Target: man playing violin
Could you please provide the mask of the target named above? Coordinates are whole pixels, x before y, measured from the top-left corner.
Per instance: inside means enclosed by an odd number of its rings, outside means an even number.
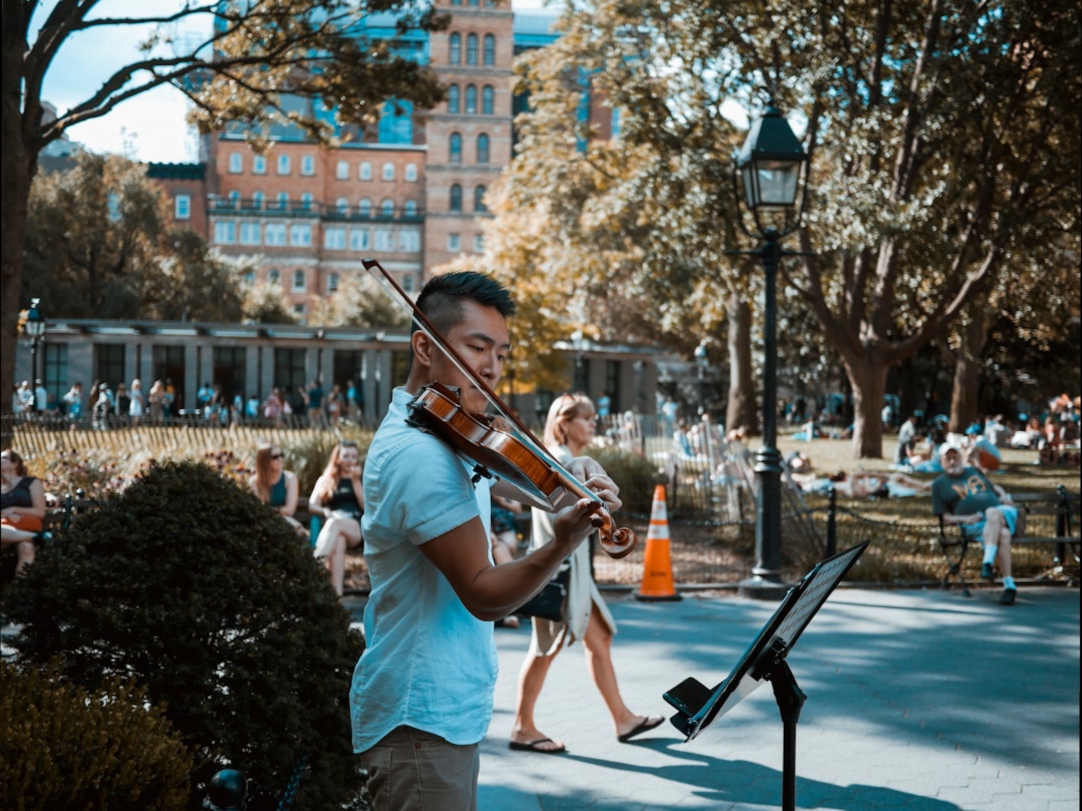
[[[438,437],[410,424],[408,406],[424,387],[437,382],[459,389],[464,411],[480,416],[490,402],[479,385],[450,361],[434,339],[418,328],[411,336],[412,361],[406,385],[394,390],[392,403],[369,448],[363,478],[366,511],[362,523],[366,560],[373,587],[363,616],[367,646],[355,669],[350,696],[354,748],[369,773],[369,788],[375,809],[475,809],[479,766],[478,745],[489,729],[498,664],[492,622],[513,612],[548,582],[565,558],[594,530],[598,508],[619,509],[618,488],[593,459],[577,457],[569,471],[599,498],[567,496],[556,502],[555,539],[521,558],[496,566],[489,555],[490,488],[498,493],[505,484],[478,474],[476,465]],[[427,283],[415,305],[444,341],[489,388],[495,388],[510,348],[507,321],[516,308],[505,287],[481,273],[459,272],[436,276]]]

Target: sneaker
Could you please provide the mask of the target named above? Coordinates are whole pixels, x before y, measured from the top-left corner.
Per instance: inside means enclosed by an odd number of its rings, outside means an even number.
[[[1014,605],[1016,598],[1017,590],[1013,588],[1009,589],[1004,589],[1001,594],[999,600],[1000,605]]]
[[[981,564],[980,577],[983,579],[992,580],[995,578],[994,567],[992,563],[986,563]]]

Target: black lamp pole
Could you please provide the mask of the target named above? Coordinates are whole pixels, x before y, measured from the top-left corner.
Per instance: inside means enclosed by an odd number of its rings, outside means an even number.
[[[706,372],[708,365],[708,357],[705,338],[695,349],[694,354],[696,359],[698,375],[699,395],[699,412],[700,418],[707,410],[706,401],[707,397],[706,392]]]
[[[784,253],[780,240],[798,227],[807,193],[806,167],[808,156],[779,110],[770,102],[759,120],[754,123],[744,144],[734,161],[734,176],[739,175],[744,189],[736,189],[754,218],[756,229],[754,235],[740,218],[740,225],[749,236],[755,236],[762,242],[757,250],[746,252],[761,258],[764,274],[764,354],[762,420],[762,446],[756,453],[755,469],[759,485],[756,519],[756,563],[749,577],[740,583],[740,593],[745,596],[776,600],[789,588],[781,579],[781,455],[777,448],[777,389],[776,282],[779,260]],[[797,194],[803,176],[803,196],[797,207]]]
[[[31,306],[27,314],[24,329],[29,338],[28,344],[31,354],[31,382],[34,394],[33,407],[35,412],[43,411],[46,404],[37,404],[37,380],[44,380],[44,375],[38,375],[38,347],[44,341],[45,320],[39,309],[40,298],[33,298],[31,302]]]

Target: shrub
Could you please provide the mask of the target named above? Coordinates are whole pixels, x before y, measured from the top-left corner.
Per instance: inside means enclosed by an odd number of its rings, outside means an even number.
[[[619,496],[623,503],[621,514],[640,515],[649,515],[651,511],[654,489],[658,481],[658,472],[655,465],[642,455],[613,447],[592,446],[586,448],[585,453],[598,461],[620,489]]]
[[[200,797],[207,780],[224,765],[241,770],[250,779],[250,811],[273,808],[300,758],[307,755],[311,771],[300,784],[295,809],[341,808],[355,797],[361,784],[351,751],[347,700],[352,671],[362,646],[359,634],[349,632],[349,617],[330,587],[326,573],[289,525],[272,510],[200,462],[167,462],[153,467],[42,550],[33,566],[14,583],[4,611],[25,627],[13,644],[24,658],[40,663],[62,653],[64,675],[89,689],[97,689],[113,673],[135,678],[146,687],[149,701],[163,711],[195,755],[193,798]]]
[[[0,676],[4,686],[0,696],[0,796],[5,797],[5,807],[14,811],[34,811],[38,809],[110,809],[114,811],[134,811],[151,808],[167,811],[186,808],[192,759],[159,708],[145,707],[146,691],[114,677],[104,681],[100,690],[89,692],[63,679],[55,668],[20,667],[0,660]]]

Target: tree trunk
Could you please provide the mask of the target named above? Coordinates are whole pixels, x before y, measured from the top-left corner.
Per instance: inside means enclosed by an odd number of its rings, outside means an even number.
[[[752,375],[751,350],[751,309],[737,294],[731,293],[727,303],[727,319],[730,378],[725,427],[730,430],[745,426],[750,434],[758,434],[757,406]]]
[[[0,187],[0,314],[0,412],[3,416],[1,443],[4,450],[11,446],[11,410],[16,354],[20,345],[18,333],[18,314],[21,303],[21,283],[28,211],[29,189],[33,174],[31,170],[36,156],[30,157],[25,147],[21,128],[24,119],[20,109],[20,72],[17,65],[9,64],[10,60],[21,60],[23,51],[10,49],[5,39],[3,52],[2,123],[0,127],[3,147],[0,151],[0,171],[4,180]]]
[[[853,429],[853,450],[855,458],[882,458],[882,427],[881,414],[884,403],[887,376],[890,366],[874,352],[864,352],[859,358],[843,359],[853,391],[854,420]]]
[[[978,300],[970,309],[973,314],[965,325],[961,325],[961,345],[957,353],[953,381],[949,426],[951,431],[961,433],[978,418],[978,391],[980,372],[980,358],[987,339],[987,330],[982,314],[978,313],[982,303]]]

